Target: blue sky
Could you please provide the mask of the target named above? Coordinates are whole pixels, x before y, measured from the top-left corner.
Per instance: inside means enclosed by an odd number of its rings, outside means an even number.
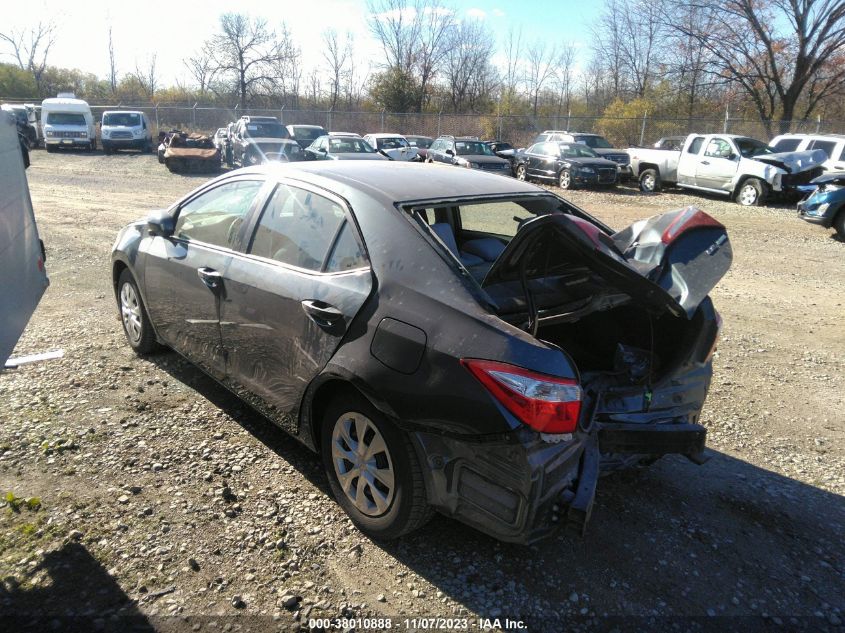
[[[311,68],[321,63],[321,33],[328,28],[353,34],[357,61],[379,60],[379,48],[369,35],[367,24],[368,9],[365,0],[319,0],[303,1],[255,0],[237,5],[229,0],[209,0],[202,2],[147,0],[141,3],[78,0],[74,2],[47,0],[30,0],[26,2],[4,2],[0,27],[3,31],[30,26],[39,19],[53,18],[60,28],[48,63],[90,71],[105,77],[108,71],[108,27],[112,26],[118,70],[122,73],[133,71],[137,60],[142,66],[152,53],[157,53],[157,64],[163,83],[169,84],[178,79],[188,81],[181,60],[197,49],[206,36],[214,31],[220,14],[227,11],[240,11],[265,17],[272,26],[285,21],[302,50],[304,67]],[[601,9],[602,2],[553,1],[455,0],[449,4],[458,19],[482,19],[489,24],[501,47],[510,28],[522,29],[523,41],[540,39],[550,42],[572,42],[583,47],[589,40],[589,26]],[[185,31],[181,38],[165,35],[177,30],[183,24]],[[11,62],[10,56],[2,55],[0,59]]]

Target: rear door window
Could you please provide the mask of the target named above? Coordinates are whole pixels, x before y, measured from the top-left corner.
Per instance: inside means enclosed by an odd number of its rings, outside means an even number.
[[[345,210],[332,200],[313,192],[284,184],[279,184],[264,209],[253,236],[249,251],[250,254],[307,270],[320,271],[338,232],[345,220]]]
[[[347,220],[340,230],[340,234],[333,248],[326,267],[326,272],[340,272],[357,269],[366,265],[366,260],[356,239],[353,228]]]
[[[687,150],[687,153],[694,154],[698,154],[704,141],[704,137],[698,137],[694,138],[691,142]]]

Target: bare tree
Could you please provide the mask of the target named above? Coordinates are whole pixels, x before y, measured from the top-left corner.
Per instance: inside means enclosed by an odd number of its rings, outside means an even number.
[[[192,78],[196,83],[199,89],[200,94],[204,95],[208,92],[215,77],[217,69],[211,52],[207,46],[203,46],[200,51],[194,55],[183,60],[183,62]]]
[[[621,54],[621,69],[634,81],[633,90],[636,97],[643,97],[649,89],[653,80],[658,74],[655,62],[655,57],[658,47],[663,40],[664,31],[660,19],[662,12],[660,0],[631,0],[607,4],[605,9],[617,12],[618,16],[615,21],[619,29],[618,47]]]
[[[554,74],[554,64],[558,54],[556,45],[548,46],[546,42],[540,41],[530,46],[527,51],[525,80],[528,93],[532,106],[532,112],[535,117],[538,112],[538,103],[540,93]]]
[[[270,67],[272,79],[264,82],[266,91],[269,95],[274,96],[280,100],[279,106],[298,107],[299,92],[302,78],[301,50],[294,42],[286,25],[282,23],[281,28],[276,40],[275,49],[275,56]]]
[[[341,92],[344,77],[348,72],[347,64],[352,55],[351,42],[348,36],[345,45],[339,42],[337,33],[333,28],[323,32],[323,57],[326,63],[329,74],[330,86],[329,90],[330,106],[332,110],[336,109]]]
[[[0,33],[0,42],[5,42],[11,46],[12,50],[10,54],[16,61],[20,69],[31,72],[40,94],[42,90],[42,78],[47,65],[47,60],[50,49],[54,43],[56,27],[53,22],[39,22],[29,30],[15,30]]]
[[[118,84],[118,75],[115,58],[113,40],[112,31],[112,27],[109,25],[108,36],[109,68],[109,83],[112,95],[116,93]]]
[[[370,26],[371,33],[381,44],[385,58],[384,68],[398,70],[397,77],[414,77],[417,83],[415,99],[417,111],[423,110],[428,90],[438,71],[446,53],[446,42],[449,29],[454,23],[453,11],[441,4],[438,0],[384,0],[368,4],[371,15]]]
[[[712,54],[713,63],[708,72],[718,75],[737,86],[749,97],[768,132],[772,133],[772,121],[778,119],[780,132],[787,132],[791,120],[807,118],[816,109],[822,99],[845,93],[845,3],[840,0],[696,0],[690,4],[703,13],[707,31],[686,22],[672,22],[670,26]],[[688,3],[681,0],[670,0],[670,7],[679,8]]]
[[[556,87],[557,97],[557,115],[561,116],[562,113],[570,111],[572,98],[574,73],[574,67],[576,55],[576,46],[572,43],[566,43],[562,45],[555,64],[553,80]]]
[[[157,55],[154,53],[148,57],[143,67],[136,62],[134,76],[148,98],[152,100],[158,87],[157,62]]]
[[[502,99],[505,103],[506,113],[510,114],[511,108],[516,97],[519,82],[522,76],[521,69],[522,58],[521,37],[521,29],[515,33],[511,27],[508,32],[508,36],[505,46],[506,63],[502,79]]]
[[[463,112],[475,105],[484,97],[489,98],[490,94],[483,95],[479,93],[488,89],[490,76],[493,71],[490,60],[494,52],[495,41],[489,29],[480,21],[464,21],[451,29],[444,63],[443,72],[453,112]]]
[[[269,28],[265,19],[259,18],[251,18],[246,14],[226,13],[221,16],[220,21],[221,32],[213,36],[208,43],[208,49],[214,59],[216,71],[230,79],[242,105],[248,104],[254,92],[263,84],[271,82],[275,79],[273,71],[279,59],[278,44],[275,32]]]

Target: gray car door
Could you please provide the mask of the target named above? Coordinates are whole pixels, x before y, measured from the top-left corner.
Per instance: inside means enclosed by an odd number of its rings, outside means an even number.
[[[220,312],[225,296],[221,282],[222,276],[231,265],[235,247],[238,242],[244,218],[258,198],[264,181],[253,176],[231,180],[215,185],[182,203],[176,211],[176,225],[173,235],[166,237],[158,236],[145,241],[144,284],[148,312],[159,336],[170,346],[219,380],[225,376],[225,360],[221,341]]]
[[[372,290],[372,274],[350,212],[343,200],[324,191],[299,184],[292,186],[283,182],[278,185],[261,212],[257,213],[248,230],[251,236],[243,253],[234,258],[224,274],[225,300],[222,305],[221,322],[222,337],[227,359],[226,385],[289,432],[296,433],[299,407],[306,387],[332,357],[348,326]]]

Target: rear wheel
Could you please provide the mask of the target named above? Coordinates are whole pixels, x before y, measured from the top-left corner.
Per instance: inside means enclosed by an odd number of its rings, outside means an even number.
[[[516,172],[516,176],[518,180],[523,181],[527,181],[527,173],[526,168],[524,164],[521,164],[517,166]]]
[[[55,145],[47,144],[45,142],[45,148],[48,153],[53,153],[57,150]]]
[[[570,171],[567,169],[560,171],[558,183],[560,188],[567,190],[572,189],[574,186]]]
[[[121,274],[118,281],[118,300],[124,332],[131,347],[139,355],[145,355],[155,351],[158,347],[153,330],[137,285],[130,271],[126,268]]]
[[[743,206],[760,206],[765,202],[767,191],[766,185],[757,178],[747,178],[740,186],[737,192],[736,201]]]
[[[321,437],[321,450],[324,466],[333,493],[338,502],[359,529],[376,539],[395,539],[420,527],[431,517],[432,511],[427,502],[421,467],[409,438],[361,396],[350,394],[338,398],[330,404],[322,420]]]
[[[643,171],[640,175],[639,180],[640,190],[646,193],[651,193],[659,191],[661,187],[661,184],[659,172],[655,169],[650,168]]]

